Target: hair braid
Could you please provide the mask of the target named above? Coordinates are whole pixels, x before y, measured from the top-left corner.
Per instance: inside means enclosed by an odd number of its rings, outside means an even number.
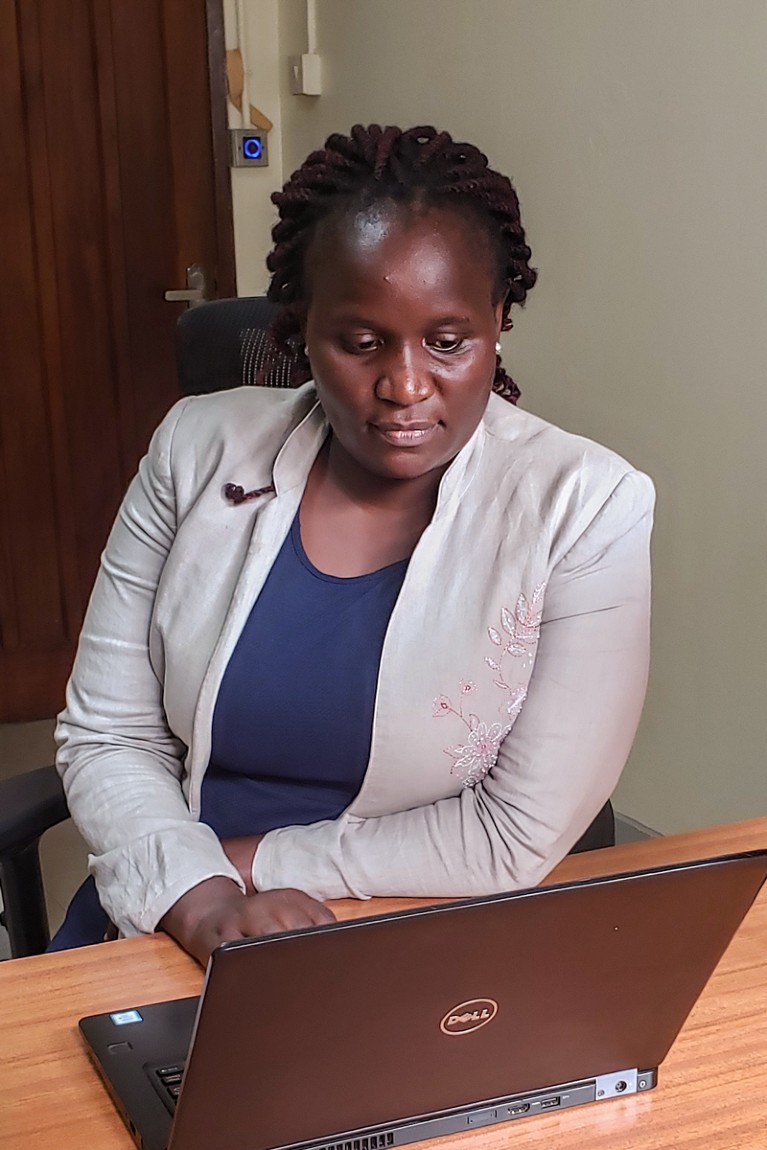
[[[518,197],[509,179],[489,166],[487,157],[474,145],[454,141],[448,133],[425,125],[402,131],[399,127],[357,124],[349,135],[331,134],[322,149],[312,152],[279,192],[271,196],[281,216],[272,233],[274,245],[266,264],[272,275],[267,297],[281,307],[271,331],[277,347],[296,358],[292,381],[297,386],[311,377],[311,370],[301,339],[301,309],[306,297],[304,271],[306,255],[318,222],[333,213],[365,208],[378,201],[389,200],[402,205],[453,206],[474,218],[487,234],[496,263],[498,300],[503,299],[502,329],[512,328],[509,312],[513,304],[523,305],[537,278],[521,222]],[[520,392],[497,356],[493,390],[514,404]]]

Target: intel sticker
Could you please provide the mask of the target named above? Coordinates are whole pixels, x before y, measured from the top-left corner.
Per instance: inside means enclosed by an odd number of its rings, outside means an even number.
[[[125,1011],[113,1013],[109,1016],[114,1025],[121,1026],[134,1023],[138,1023],[143,1021],[141,1014],[138,1010],[133,1009]]]

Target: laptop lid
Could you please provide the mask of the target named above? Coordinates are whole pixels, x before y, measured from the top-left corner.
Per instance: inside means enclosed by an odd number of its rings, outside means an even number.
[[[511,1116],[509,1099],[534,1099],[519,1113],[537,1113],[546,1099],[556,1107],[597,1098],[597,1081],[611,1084],[608,1095],[653,1085],[653,1071],[663,1058],[767,875],[767,850],[451,904],[223,945],[212,955],[170,1141],[171,1150],[272,1150],[276,1147],[337,1144],[365,1137],[371,1150]]]

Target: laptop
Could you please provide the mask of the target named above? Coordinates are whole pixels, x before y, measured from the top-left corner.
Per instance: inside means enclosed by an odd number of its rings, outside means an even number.
[[[122,1010],[81,1019],[80,1027],[91,1056],[138,1146],[146,1150],[383,1150],[426,1138],[535,1116],[652,1090],[664,1057],[767,876],[767,850],[446,904],[224,944],[210,958],[202,996],[149,1005],[126,1004]]]

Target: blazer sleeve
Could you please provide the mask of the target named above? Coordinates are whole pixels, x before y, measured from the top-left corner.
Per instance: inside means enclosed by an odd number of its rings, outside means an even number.
[[[239,875],[227,859],[214,832],[191,816],[181,783],[186,746],[170,732],[163,707],[163,683],[153,667],[149,647],[150,627],[158,585],[176,530],[176,503],[171,467],[174,434],[188,400],[183,400],[172,409],[157,431],[122,504],[105,549],[85,619],[63,711],[59,717],[57,764],[73,819],[92,850],[88,860],[103,907],[123,934],[149,932],[180,896],[206,878],[223,874],[244,887]]]
[[[262,839],[252,866],[256,889],[295,886],[318,898],[389,896],[473,896],[535,885],[564,857],[614,790],[628,756],[637,728],[645,695],[649,661],[650,580],[649,544],[654,500],[652,482],[639,472],[629,472],[620,480],[583,533],[551,572],[546,592],[538,650],[524,707],[501,747],[497,763],[480,784],[427,806],[374,818],[344,815],[333,821],[271,831]]]

